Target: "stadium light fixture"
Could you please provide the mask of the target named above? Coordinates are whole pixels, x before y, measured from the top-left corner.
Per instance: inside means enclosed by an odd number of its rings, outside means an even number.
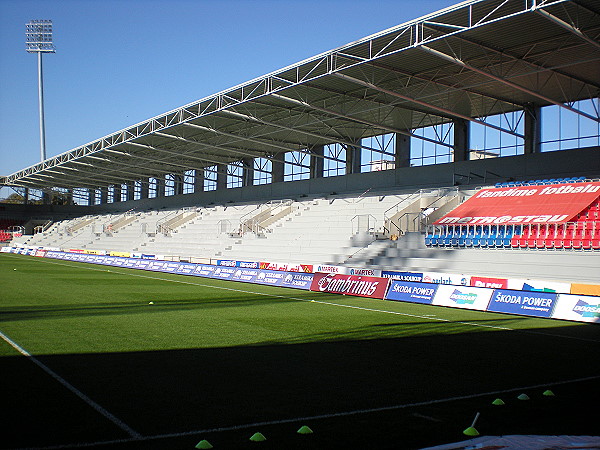
[[[38,91],[40,131],[40,152],[41,162],[46,159],[45,133],[44,112],[43,87],[43,76],[42,53],[55,53],[55,48],[52,39],[52,20],[33,20],[26,24],[26,51],[30,53],[38,53]]]

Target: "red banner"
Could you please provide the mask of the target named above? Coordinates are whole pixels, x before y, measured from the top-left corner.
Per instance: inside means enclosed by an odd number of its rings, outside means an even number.
[[[483,189],[448,214],[433,223],[437,225],[452,224],[487,225],[542,223],[564,223],[572,220],[579,213],[600,197],[600,182],[591,182],[587,183],[573,183],[538,186],[526,186],[511,188],[499,188]]]
[[[351,295],[365,297],[383,299],[386,293],[390,279],[386,278],[325,273],[315,273],[311,286],[311,291]]]

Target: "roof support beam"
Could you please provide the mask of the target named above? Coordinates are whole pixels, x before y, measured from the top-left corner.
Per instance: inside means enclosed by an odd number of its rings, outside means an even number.
[[[147,149],[150,150],[175,156],[182,157],[180,153],[150,145],[133,142],[127,142],[122,145],[129,145]],[[188,165],[184,165],[166,161],[157,160],[150,158],[144,157],[137,154],[132,154],[133,158],[143,159],[144,160],[161,164],[165,164],[181,168],[185,170],[190,170],[195,168]],[[206,161],[215,164],[227,164],[227,162],[223,161]],[[162,170],[163,173],[170,173],[169,170]]]
[[[231,153],[235,153],[244,157],[264,157],[266,153],[256,152],[255,153],[245,150],[241,150],[238,148],[232,148],[221,145],[215,145],[209,144],[195,140],[190,139],[179,136],[161,132],[154,133],[159,136],[177,140],[178,141],[192,144],[202,146],[206,148],[220,150],[225,150]],[[200,126],[186,122],[186,126],[198,127]]]
[[[374,148],[360,145],[350,141],[319,134],[303,130],[299,128],[294,128],[261,119],[254,116],[237,112],[229,109],[220,111],[219,113],[226,113],[232,115],[240,120],[247,120],[252,121],[276,128],[290,131],[295,133],[299,133],[319,139],[329,143],[337,143],[354,147],[358,147],[370,151],[380,151]],[[328,158],[323,155],[311,153],[309,154],[318,158],[326,159]],[[322,145],[328,145],[326,142]]]
[[[261,144],[271,145],[274,147],[284,151],[285,152],[297,152],[306,154],[311,156],[311,152],[307,151],[306,146],[296,148],[292,148],[271,144],[267,142],[261,140],[250,138],[242,138],[250,141],[256,141]],[[235,138],[239,138],[239,136],[231,133],[227,133],[222,131],[194,124],[189,124],[184,124],[186,125],[201,128],[221,134],[230,135]],[[248,153],[244,154],[242,155],[253,157],[266,157],[266,155],[258,154],[254,154]],[[324,159],[328,159],[335,160],[334,158],[323,156]],[[227,147],[224,149],[229,150]]]
[[[572,25],[553,15],[542,9],[536,9],[536,13],[542,16],[575,35],[600,50],[600,43],[594,40],[586,35],[577,28]]]
[[[298,151],[298,148],[292,148],[279,144],[266,141],[259,139],[242,136],[209,127],[199,125],[190,123],[185,123],[184,125],[193,127],[199,129],[217,134],[223,135],[229,137],[242,141],[246,141],[261,145],[264,145],[282,150],[286,152],[291,151]]]
[[[407,77],[409,79],[416,79],[433,85],[442,86],[443,88],[453,92],[465,92],[482,97],[483,97],[520,107],[524,106],[518,104],[513,101],[496,95],[492,96],[486,93],[478,91],[468,86],[457,86],[451,83],[446,83],[442,81],[428,77],[418,73],[413,73],[399,68],[384,64],[376,60],[363,62],[365,65],[374,67],[385,70],[392,73]],[[350,54],[345,56],[352,57]],[[452,37],[457,37],[456,35]]]
[[[505,49],[500,50],[460,34],[456,34],[452,36],[452,38],[459,41],[468,43],[478,47],[486,52],[493,53],[501,56],[504,58],[510,58],[511,60],[526,64],[538,71],[540,70],[550,72],[579,82],[583,84],[594,86],[596,88],[600,88],[600,84],[597,82],[579,77],[571,73],[567,73],[555,67],[548,67],[537,62],[533,62],[527,59],[524,59],[511,53]],[[538,58],[548,52],[542,52],[535,55]],[[520,105],[521,109],[527,106],[525,105]]]
[[[181,154],[173,152],[169,152],[172,154],[177,154],[185,157],[189,159],[196,160],[203,163],[209,163],[212,165],[226,165],[230,163],[223,161],[219,161],[210,159],[197,157],[187,154]],[[185,138],[178,136],[172,135],[165,133],[155,133],[159,136],[166,137],[180,141],[195,144],[206,145],[209,147],[214,148],[203,143]],[[146,147],[160,151],[167,152],[167,150],[163,149],[159,149],[156,147],[143,144],[137,144],[139,145],[143,145]],[[249,154],[245,156],[250,156],[254,158],[259,157],[266,157],[263,155],[251,155]],[[257,171],[268,172],[257,169]]]
[[[347,75],[339,73],[334,73],[334,75],[347,81],[364,86],[377,91],[423,106],[442,113],[448,116],[470,121],[474,123],[495,129],[499,131],[513,135],[522,139],[524,136],[511,130],[507,130],[503,128],[456,112],[442,107],[433,105],[399,93],[380,87],[369,82],[363,81]]]
[[[277,94],[271,94],[271,97],[277,98],[281,100],[293,103],[306,108],[316,110],[335,117],[341,118],[353,122],[368,125],[372,127],[390,132],[417,138],[429,142],[439,145],[451,148],[454,146],[453,145],[422,136],[420,136],[406,130],[403,130],[376,123],[359,118],[349,116],[336,111],[309,104],[303,101]]]
[[[472,66],[456,57],[447,54],[424,45],[417,47],[438,57],[489,78],[511,87],[512,88],[518,90],[545,101],[587,118],[596,122],[600,122],[600,117],[595,117],[577,109],[564,104],[539,93],[533,91],[525,87],[512,82],[506,79],[497,76],[476,67]]]

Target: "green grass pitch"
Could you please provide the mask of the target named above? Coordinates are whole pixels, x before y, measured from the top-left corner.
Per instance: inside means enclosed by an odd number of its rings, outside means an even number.
[[[480,412],[476,427],[482,435],[533,434],[598,435],[596,411],[600,400],[600,326],[319,293],[6,254],[0,254],[0,365],[3,411],[1,448],[193,449],[200,440],[207,439],[215,449],[259,448],[264,449],[412,449],[464,440],[463,432]],[[262,443],[248,440],[257,431],[268,439]],[[315,432],[304,436],[296,432],[303,424]],[[505,401],[505,406],[491,405],[497,397]],[[531,400],[517,400],[520,393],[527,393]],[[550,388],[556,396],[541,395]]]

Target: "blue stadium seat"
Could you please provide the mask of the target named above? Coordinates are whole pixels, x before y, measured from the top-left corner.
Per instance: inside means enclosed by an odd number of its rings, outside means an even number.
[[[452,231],[450,228],[447,228],[445,234],[441,237],[441,243],[439,240],[437,244],[445,247],[451,247]]]
[[[487,239],[487,246],[490,247],[495,247],[496,245],[496,238],[498,234],[498,227],[494,225],[493,225],[489,227],[489,231]]]
[[[467,236],[469,231],[467,226],[463,227],[461,225],[458,240],[458,246],[460,247],[464,247],[466,246],[466,242]]]
[[[489,230],[489,226],[482,226],[481,228],[481,232],[479,238],[479,246],[482,247],[487,247],[488,243]]]
[[[506,232],[506,227],[502,225],[501,225],[497,227],[497,230],[494,243],[495,248],[496,247],[503,247],[504,245],[504,236]]]
[[[429,233],[425,236],[425,245],[429,247],[432,246],[433,232]]]
[[[502,246],[506,248],[510,248],[511,246],[511,241],[515,230],[515,226],[506,226],[504,235],[502,239]]]
[[[465,247],[471,247],[473,246],[473,242],[475,227],[473,226],[467,226],[466,229],[465,243]]]

